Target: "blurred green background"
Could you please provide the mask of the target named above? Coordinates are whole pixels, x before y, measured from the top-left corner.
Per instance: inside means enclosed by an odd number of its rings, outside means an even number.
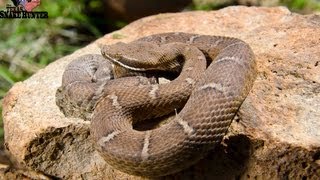
[[[2,99],[15,82],[22,81],[30,76],[51,62],[59,58],[71,53],[107,33],[125,26],[128,22],[118,19],[111,18],[109,19],[102,15],[104,8],[101,0],[93,0],[89,1],[83,0],[62,0],[52,1],[42,0],[40,7],[36,7],[36,11],[47,11],[49,15],[49,19],[0,19],[0,112],[2,115]],[[272,6],[280,5],[288,7],[291,11],[306,14],[320,11],[320,0],[293,0],[263,1],[261,0],[259,5]],[[218,9],[226,6],[239,4],[250,5],[249,1],[232,1],[198,0],[194,0],[183,10],[207,10]],[[14,4],[10,1],[0,0],[0,10],[5,10],[6,4]],[[0,142],[2,145],[3,139],[2,116],[0,116]]]

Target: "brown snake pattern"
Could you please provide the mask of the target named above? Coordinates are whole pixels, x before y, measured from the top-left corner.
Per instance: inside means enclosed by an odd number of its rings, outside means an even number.
[[[62,86],[57,91],[57,103],[66,115],[91,119],[91,133],[98,150],[104,159],[111,165],[120,170],[131,174],[143,176],[161,176],[177,172],[194,164],[216,146],[220,143],[237,111],[249,92],[256,76],[256,66],[253,53],[248,44],[236,38],[180,33],[166,33],[148,36],[129,43],[119,43],[103,46],[101,52],[104,57],[97,55],[87,55],[75,60],[68,65],[63,76]],[[170,122],[151,130],[140,131],[133,129],[133,124],[165,115],[181,109]],[[181,71],[180,75],[170,83],[164,84],[156,84],[149,78],[138,76],[120,78],[113,80],[113,75],[118,77],[125,76],[138,75],[167,71],[174,72]],[[110,68],[112,63],[115,68]]]

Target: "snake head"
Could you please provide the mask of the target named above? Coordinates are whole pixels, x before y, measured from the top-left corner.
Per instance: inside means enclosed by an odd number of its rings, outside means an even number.
[[[127,43],[120,42],[110,45],[104,45],[101,49],[101,54],[108,60],[114,64],[133,71],[139,71],[160,70],[167,69],[168,65],[179,66],[175,61],[169,61],[170,58],[167,57],[167,53],[163,51],[162,47],[157,44],[148,42],[135,42]]]
[[[121,42],[111,45],[106,45],[101,48],[101,54],[108,60],[114,64],[134,71],[145,71],[145,68],[141,67],[138,66],[139,62],[143,55],[142,54],[142,50],[140,46],[138,47],[134,45]]]

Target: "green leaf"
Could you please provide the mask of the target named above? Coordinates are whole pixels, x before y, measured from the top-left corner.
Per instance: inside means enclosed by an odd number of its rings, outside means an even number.
[[[5,68],[1,66],[0,67],[0,77],[7,81],[8,82],[12,85],[14,84],[15,80],[13,77],[12,73],[6,68]]]

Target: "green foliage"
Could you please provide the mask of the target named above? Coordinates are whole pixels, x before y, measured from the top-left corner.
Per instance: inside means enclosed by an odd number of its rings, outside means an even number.
[[[281,3],[286,6],[290,9],[295,10],[300,10],[304,8],[305,8],[306,4],[307,4],[307,0],[282,0],[282,2]]]
[[[281,0],[281,5],[287,6],[291,11],[295,11],[301,13],[306,13],[316,11],[320,11],[320,2],[316,0]]]
[[[88,17],[84,12],[85,6],[85,1],[69,0],[70,1],[58,0],[56,1],[41,1],[41,5],[34,10],[37,11],[47,11],[49,15],[49,19],[1,19],[0,22],[0,78],[0,112],[2,111],[1,102],[5,94],[15,82],[24,80],[31,75],[54,60],[72,52],[100,36],[102,36],[98,29],[93,26],[92,23]],[[95,1],[91,1],[90,6],[100,6],[96,2],[101,2],[96,0]],[[3,131],[0,127],[0,140],[3,135]],[[0,117],[0,125],[2,122],[1,115]],[[1,11],[5,9],[5,7],[1,7]],[[11,0],[6,2],[12,4]]]
[[[293,9],[301,9],[305,8],[306,4],[307,4],[306,0],[293,0],[293,2],[292,0],[290,4],[289,2],[289,7]]]
[[[2,126],[3,128],[3,123],[1,118],[0,118],[1,122],[0,120],[0,127],[1,125],[0,132],[0,143],[3,141],[4,137],[4,132]],[[0,100],[0,117],[2,115],[2,100]]]
[[[207,11],[217,9],[217,5],[215,4],[198,4],[200,5],[195,5],[194,8],[194,10],[200,10]]]

